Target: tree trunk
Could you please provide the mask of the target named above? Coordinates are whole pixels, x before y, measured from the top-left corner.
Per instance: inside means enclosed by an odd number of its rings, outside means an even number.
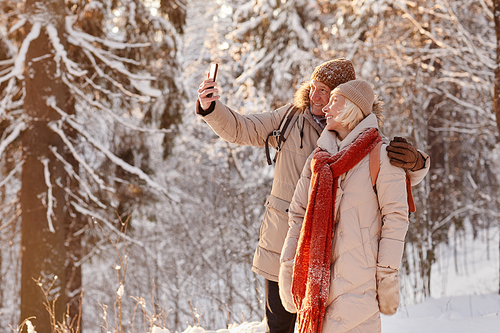
[[[5,285],[3,273],[4,272],[0,271],[0,308],[3,308],[3,297],[4,299],[3,292],[4,291],[3,286]],[[4,186],[0,188],[0,207],[4,204],[6,196],[6,186]],[[0,249],[0,267],[2,267],[3,261],[2,252]],[[3,222],[1,218],[0,221],[0,226],[2,226]],[[2,164],[0,160],[0,168],[2,167]],[[0,173],[4,170],[0,169]]]
[[[494,106],[494,110],[496,118],[497,127],[500,135],[500,0],[493,0],[495,29],[497,45],[496,48],[496,65],[495,72],[494,91],[493,102]],[[499,280],[499,295],[500,293],[500,278]],[[499,257],[500,255],[500,243],[499,245]],[[500,230],[500,223],[499,228]]]
[[[43,27],[39,37],[31,42],[26,58],[25,72],[26,94],[24,105],[28,128],[23,132],[22,143],[25,162],[22,171],[21,204],[22,208],[21,253],[22,260],[21,277],[21,321],[33,316],[37,319],[31,319],[38,332],[51,332],[51,322],[63,321],[66,303],[66,252],[65,243],[68,212],[64,190],[59,184],[68,182],[62,164],[56,160],[49,147],[55,147],[61,155],[65,149],[61,139],[49,129],[48,123],[60,118],[59,114],[47,105],[47,98],[53,96],[58,106],[65,109],[69,100],[69,92],[58,73],[50,41]],[[60,32],[64,26],[65,5],[63,0],[49,0],[43,1],[27,0],[28,12],[37,12],[39,5],[47,9],[49,19]],[[54,313],[49,314],[43,303],[46,299],[41,289],[46,290],[53,284],[46,296],[51,303],[56,299]],[[48,171],[50,175],[50,184],[46,183],[43,161],[48,161]],[[53,209],[51,215],[48,208],[50,203],[49,186],[50,185]],[[40,278],[41,286],[33,281]]]
[[[494,110],[496,117],[497,126],[500,134],[500,0],[493,0],[494,10],[494,17],[496,38],[497,42],[496,53],[496,63],[495,74],[494,95],[493,99],[494,105]]]

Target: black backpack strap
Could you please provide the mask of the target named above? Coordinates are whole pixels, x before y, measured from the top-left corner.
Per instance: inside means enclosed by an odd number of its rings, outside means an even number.
[[[278,153],[281,149],[282,144],[286,141],[285,135],[288,134],[286,131],[293,119],[295,114],[299,109],[292,104],[288,109],[285,115],[281,120],[277,130],[274,130],[269,133],[266,139],[265,144],[266,156],[268,165],[272,165],[272,161],[276,162],[276,154],[273,160],[271,160],[269,149],[269,145],[268,141],[270,136],[273,136],[277,138],[277,144],[276,149]]]
[[[269,145],[268,141],[270,136],[279,136],[279,130],[273,130],[273,131],[269,133],[266,139],[265,143],[265,147],[266,157],[268,165],[272,165],[272,161],[270,156]]]

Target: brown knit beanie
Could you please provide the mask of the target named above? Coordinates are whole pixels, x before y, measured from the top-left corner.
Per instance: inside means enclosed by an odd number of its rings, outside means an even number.
[[[366,81],[360,80],[354,80],[346,83],[341,84],[334,89],[331,94],[336,94],[341,95],[348,99],[360,108],[360,109],[365,116],[370,115],[374,101],[374,95],[373,91],[371,87]]]
[[[354,68],[352,62],[343,58],[332,60],[324,63],[316,67],[311,77],[311,80],[316,80],[325,84],[332,90],[336,88],[340,84],[356,79]]]

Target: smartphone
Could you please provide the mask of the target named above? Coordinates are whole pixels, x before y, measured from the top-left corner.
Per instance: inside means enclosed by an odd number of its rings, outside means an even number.
[[[218,66],[218,64],[217,63],[213,63],[210,68],[209,79],[211,79],[215,82],[217,74]],[[213,94],[211,93],[206,96],[208,97],[212,97]]]

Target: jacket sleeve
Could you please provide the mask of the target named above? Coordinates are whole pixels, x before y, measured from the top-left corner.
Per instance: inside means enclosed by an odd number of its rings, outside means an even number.
[[[197,112],[219,137],[226,141],[240,145],[247,145],[259,147],[265,146],[265,142],[268,135],[271,131],[277,129],[289,106],[289,104],[275,111],[249,115],[242,115],[232,110],[219,101],[215,101],[215,106],[213,111],[203,116],[198,111],[199,100],[196,104]],[[270,146],[275,147],[276,143],[275,137],[270,137],[269,142]]]
[[[391,165],[385,149],[382,147],[380,157],[380,169],[376,184],[377,192],[382,219],[382,223],[376,272],[377,292],[377,296],[380,312],[387,315],[391,315],[395,313],[399,305],[399,284],[398,273],[404,249],[404,241],[408,227],[408,211],[406,187],[406,176],[403,169]]]
[[[425,163],[424,167],[420,170],[414,171],[408,170],[408,173],[410,177],[411,185],[414,186],[418,184],[424,179],[428,172],[430,167],[430,156],[424,152],[418,150],[426,160]]]
[[[281,253],[279,279],[279,289],[282,302],[286,310],[293,313],[297,312],[296,308],[294,304],[291,290],[294,261],[303,222],[308,202],[309,192],[311,177],[311,171],[310,166],[313,155],[312,153],[307,160],[305,164],[301,175],[295,190],[289,209],[289,229]]]
[[[382,267],[388,267],[398,271],[403,253],[405,236],[408,228],[408,209],[406,187],[405,173],[403,169],[391,165],[384,146],[380,154],[380,169],[376,184],[377,191],[382,220],[382,225],[379,246],[378,261],[378,265]]]

